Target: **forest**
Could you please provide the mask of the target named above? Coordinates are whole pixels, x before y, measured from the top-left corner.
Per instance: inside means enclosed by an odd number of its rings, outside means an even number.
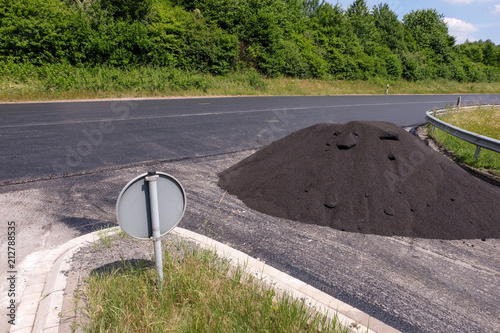
[[[265,77],[307,78],[333,80],[368,80],[374,78],[414,81],[440,79],[462,82],[500,82],[500,47],[489,40],[470,42],[457,45],[454,37],[450,36],[443,15],[432,9],[415,10],[405,14],[400,22],[397,15],[386,2],[369,8],[364,0],[355,0],[348,8],[318,0],[2,0],[0,7],[0,71],[5,75],[11,68],[24,65],[37,69],[52,63],[85,69],[105,66],[120,68],[151,66],[219,76],[238,71],[254,71]]]

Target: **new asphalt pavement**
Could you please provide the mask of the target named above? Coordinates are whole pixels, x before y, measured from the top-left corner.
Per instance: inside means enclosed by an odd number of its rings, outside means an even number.
[[[250,210],[234,197],[227,195],[216,185],[216,174],[259,148],[296,130],[321,122],[347,122],[353,120],[384,120],[404,127],[423,123],[426,110],[456,104],[458,95],[389,96],[261,97],[117,100],[74,102],[0,104],[0,214],[3,225],[15,220],[18,233],[16,254],[21,276],[26,272],[24,282],[20,277],[19,288],[29,280],[29,267],[42,258],[44,251],[102,226],[116,223],[114,207],[119,192],[128,180],[149,169],[168,172],[181,181],[188,193],[188,209],[180,226],[206,235],[251,255],[335,297],[404,332],[444,332],[457,331],[480,332],[498,330],[498,307],[494,301],[500,297],[499,240],[470,240],[444,241],[352,234],[270,217]],[[462,104],[481,104],[498,102],[500,95],[462,95]],[[7,236],[5,232],[0,237],[0,243],[6,246]]]
[[[424,122],[425,112],[432,109],[456,104],[458,95],[424,95],[392,96],[383,96],[268,97],[206,98],[96,101],[43,103],[0,104],[0,183],[21,179],[35,179],[46,176],[76,173],[159,160],[167,160],[237,151],[260,147],[302,128],[322,122],[345,123],[354,120],[373,120],[388,121],[401,126],[409,126]],[[500,100],[500,95],[463,95],[462,104],[482,104]]]

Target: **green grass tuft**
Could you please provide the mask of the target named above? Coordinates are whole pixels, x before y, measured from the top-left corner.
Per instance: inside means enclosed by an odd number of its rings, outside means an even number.
[[[315,313],[302,302],[287,295],[277,296],[273,290],[246,275],[241,267],[235,267],[227,260],[219,257],[214,252],[197,249],[191,246],[180,245],[177,249],[165,252],[164,263],[164,284],[162,289],[157,288],[157,278],[155,269],[146,265],[127,265],[110,273],[93,274],[87,281],[86,295],[90,321],[84,331],[91,332],[257,332],[348,332],[347,328],[342,328],[336,320],[331,320],[321,314]]]

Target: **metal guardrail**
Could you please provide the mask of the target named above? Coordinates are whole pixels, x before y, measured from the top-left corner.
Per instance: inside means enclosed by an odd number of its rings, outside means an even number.
[[[454,136],[473,144],[477,146],[476,151],[474,157],[477,158],[482,147],[483,148],[488,149],[500,153],[500,141],[495,139],[491,138],[456,127],[436,118],[436,116],[445,114],[452,111],[461,110],[465,110],[474,108],[478,108],[478,106],[472,106],[468,107],[462,107],[450,109],[443,109],[427,111],[425,118],[427,122],[433,126],[442,130]],[[482,105],[479,107],[496,107],[500,107],[497,105]]]

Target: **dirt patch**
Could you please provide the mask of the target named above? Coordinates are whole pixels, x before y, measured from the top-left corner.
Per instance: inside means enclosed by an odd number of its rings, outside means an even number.
[[[296,132],[262,149],[219,174],[219,186],[235,195],[251,208],[270,215],[346,231],[387,236],[402,236],[439,239],[469,239],[500,238],[500,226],[497,221],[500,214],[500,189],[471,176],[452,161],[432,149],[415,136],[392,124],[384,122],[351,122],[346,124],[319,124]]]

